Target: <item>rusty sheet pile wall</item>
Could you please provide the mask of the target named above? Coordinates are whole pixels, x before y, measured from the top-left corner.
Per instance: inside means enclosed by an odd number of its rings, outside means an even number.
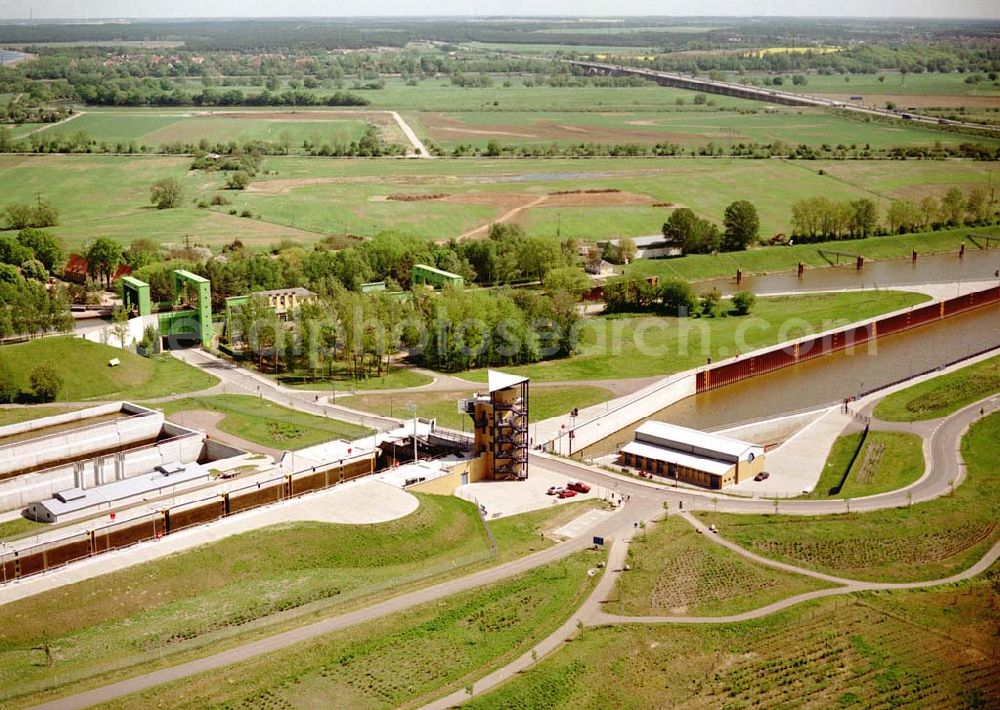
[[[74,534],[58,540],[29,547],[0,555],[0,583],[29,576],[98,554],[127,547],[191,527],[215,521],[228,516],[314,491],[322,490],[374,473],[374,458],[366,458],[331,467],[319,472],[309,469],[257,483],[208,498],[181,504],[158,512]]]
[[[1000,303],[1000,286],[986,289],[932,304],[916,307],[906,312],[875,319],[860,325],[853,325],[835,332],[813,337],[785,346],[705,369],[697,373],[696,391],[701,392],[714,389],[837,351],[860,347],[870,340],[904,331],[977,308]]]

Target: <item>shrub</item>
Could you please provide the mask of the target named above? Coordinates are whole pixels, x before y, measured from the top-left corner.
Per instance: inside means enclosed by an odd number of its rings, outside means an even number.
[[[748,291],[742,291],[735,294],[732,298],[732,302],[733,308],[731,313],[741,316],[749,314],[755,303],[756,298],[754,294]]]
[[[220,206],[232,204],[229,198],[222,194],[215,194],[211,200],[211,205],[216,206]]]
[[[49,402],[55,400],[63,384],[61,376],[50,365],[42,364],[35,367],[31,372],[29,378],[30,385],[35,396],[41,401]]]
[[[251,178],[249,174],[246,171],[240,170],[239,171],[232,173],[227,180],[226,185],[228,189],[237,190],[243,190],[250,184]]]

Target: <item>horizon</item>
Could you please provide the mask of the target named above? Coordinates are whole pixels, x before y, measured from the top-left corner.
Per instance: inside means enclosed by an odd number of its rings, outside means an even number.
[[[689,5],[677,1],[625,0],[612,6],[619,12],[609,14],[612,5],[604,0],[555,0],[540,8],[534,3],[487,0],[465,3],[454,0],[431,0],[425,12],[413,13],[410,3],[400,0],[387,0],[354,13],[348,6],[331,13],[329,4],[320,0],[219,0],[207,12],[202,3],[189,0],[130,2],[123,0],[0,0],[0,22],[101,22],[126,21],[227,20],[438,19],[486,20],[490,19],[605,20],[648,18],[691,20],[777,19],[822,20],[881,19],[955,21],[1000,20],[1000,5],[988,0],[959,0],[946,4],[933,0],[846,0],[836,6],[843,11],[830,14],[830,5],[820,0],[772,0],[762,3],[752,0],[709,0],[701,5],[703,14],[686,14]]]

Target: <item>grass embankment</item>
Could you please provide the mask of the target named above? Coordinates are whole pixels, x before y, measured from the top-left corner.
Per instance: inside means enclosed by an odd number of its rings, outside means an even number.
[[[419,510],[399,520],[373,525],[343,525],[313,522],[294,522],[251,531],[157,560],[46,592],[0,607],[0,703],[23,705],[179,662],[283,628],[365,604],[388,594],[450,577],[552,545],[538,534],[558,522],[548,509],[491,523],[498,546],[498,558],[492,558],[475,506],[450,496],[420,496]],[[54,667],[47,667],[40,645],[50,646]]]
[[[456,403],[458,399],[472,396],[476,390],[471,390],[403,393],[393,395],[379,394],[353,396],[343,401],[349,407],[378,414],[405,418],[411,416],[405,405],[411,403],[416,404],[418,417],[436,418],[439,425],[454,429],[471,428],[472,419],[468,415],[458,412]],[[530,389],[529,420],[533,422],[568,413],[574,407],[584,407],[611,399],[614,395],[608,390],[600,387],[581,385],[567,386],[537,387]]]
[[[731,551],[704,538],[690,525],[677,517],[669,517],[648,527],[633,540],[628,553],[629,573],[619,577],[615,599],[606,606],[605,611],[632,616],[657,615],[679,615],[702,616],[733,614],[765,606],[777,600],[830,585],[808,577],[788,573],[751,562]]]
[[[63,383],[58,396],[59,401],[76,401],[100,399],[141,399],[162,397],[177,393],[206,389],[218,383],[218,379],[167,355],[149,359],[112,347],[70,337],[46,337],[20,344],[5,346],[0,350],[0,361],[23,392],[30,391],[29,377],[33,368],[41,364],[48,364],[61,376]],[[113,368],[107,363],[113,358],[118,358],[121,363]]]
[[[872,512],[825,516],[737,515],[731,514],[695,513],[707,523],[717,523],[722,535],[759,554],[802,566],[845,577],[874,581],[915,581],[941,578],[968,568],[991,547],[1000,532],[996,512],[1000,507],[1000,475],[996,467],[1000,458],[1000,413],[994,413],[973,425],[962,440],[961,449],[968,473],[966,480],[949,495],[908,507]]]
[[[885,397],[875,408],[873,416],[888,421],[900,421],[904,422],[926,420],[946,416],[971,403],[1000,391],[1000,356],[996,356],[952,372],[916,384]]]
[[[833,444],[820,478],[810,498],[855,498],[900,489],[919,479],[925,468],[922,449],[922,437],[902,432],[870,432],[852,466],[852,458],[860,442],[861,432],[838,437]]]
[[[371,433],[370,429],[346,422],[299,412],[263,399],[247,395],[217,395],[201,397],[193,397],[165,402],[160,405],[166,416],[170,417],[182,412],[203,411],[219,413],[225,415],[216,425],[220,430],[259,445],[279,449],[298,449],[321,443],[335,438],[353,440]],[[184,424],[184,417],[175,417],[179,423]]]
[[[24,536],[30,533],[39,532],[50,527],[45,523],[41,523],[21,517],[0,523],[0,540],[7,540]]]
[[[332,378],[312,380],[304,376],[278,376],[278,380],[284,385],[303,390],[333,390],[337,392],[343,392],[388,389],[400,389],[418,387],[434,382],[432,377],[405,367],[394,366],[381,377],[374,375],[365,378],[353,379],[346,365],[339,364],[334,369]]]
[[[550,381],[635,378],[671,374],[704,365],[709,355],[715,361],[760,348],[907,307],[929,299],[923,294],[894,291],[813,294],[758,298],[750,316],[713,318],[677,318],[646,316],[593,318],[585,322],[580,332],[578,351],[574,356],[504,370],[529,377],[534,381]],[[468,379],[486,382],[486,369],[479,369],[462,374]]]
[[[997,696],[995,648],[1000,622],[996,613],[998,576],[996,568],[984,577],[963,584],[923,590],[850,595],[799,606],[756,621],[722,625],[615,626],[586,630],[560,651],[490,693],[463,706],[476,710],[508,708],[645,708],[842,707],[988,707]]]
[[[516,658],[563,623],[594,586],[599,576],[590,577],[586,572],[604,558],[603,552],[585,551],[516,577],[484,588],[453,595],[437,603],[429,604],[326,636],[246,662],[123,698],[109,705],[124,708],[153,704],[195,708],[214,706],[288,707],[331,706],[358,708],[413,707],[469,685],[485,673]]]
[[[831,266],[831,262],[820,253],[823,248],[863,255],[869,261],[911,257],[912,250],[924,254],[958,251],[964,241],[968,250],[976,250],[967,240],[965,235],[978,233],[989,234],[991,228],[963,228],[929,233],[875,237],[816,244],[756,248],[748,251],[689,255],[674,259],[638,259],[628,266],[625,273],[638,277],[656,275],[663,279],[676,278],[693,281],[735,276],[737,269],[748,275],[794,271],[800,262],[808,268],[821,268]],[[929,273],[928,280],[935,279]],[[808,271],[804,278],[808,281]]]

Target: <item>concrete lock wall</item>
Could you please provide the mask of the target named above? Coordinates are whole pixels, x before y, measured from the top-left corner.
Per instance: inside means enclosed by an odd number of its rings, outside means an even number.
[[[701,370],[697,374],[697,392],[707,391],[830,353],[864,344],[867,340],[901,332],[980,307],[993,306],[1000,302],[1000,287],[992,287],[987,289],[948,299],[914,307],[904,312],[876,318],[838,330],[811,337]]]
[[[43,470],[0,483],[0,512],[22,509],[31,503],[50,498],[56,493],[73,487],[90,488],[115,481],[117,476],[128,478],[149,473],[158,466],[177,461],[184,463],[197,461],[202,451],[202,437],[197,434],[190,434],[185,437],[125,452],[118,472],[113,455],[105,456]]]
[[[154,440],[162,429],[164,420],[162,412],[151,412],[146,414],[99,424],[74,430],[13,443],[0,448],[0,474],[11,473],[21,470],[37,468],[52,463],[104,451],[109,451],[140,442]]]
[[[131,348],[137,342],[142,340],[146,326],[151,326],[155,328],[159,327],[159,321],[156,315],[134,317],[128,320],[128,333],[123,344],[114,331],[114,326],[108,326],[92,329],[80,334],[79,337],[88,341],[100,344],[104,344],[121,349]]]
[[[32,419],[0,427],[0,439],[21,434],[46,427],[61,425],[94,417],[104,416],[120,412],[125,406],[125,402],[116,402],[90,407],[75,411],[54,415],[40,419]]]
[[[573,430],[573,438],[569,439],[569,430],[561,434],[553,441],[552,450],[559,454],[566,455],[579,451],[642,419],[648,418],[658,411],[696,393],[696,377],[693,372],[672,379],[665,383],[660,382],[639,391],[633,398],[607,413],[588,421],[577,424]]]

